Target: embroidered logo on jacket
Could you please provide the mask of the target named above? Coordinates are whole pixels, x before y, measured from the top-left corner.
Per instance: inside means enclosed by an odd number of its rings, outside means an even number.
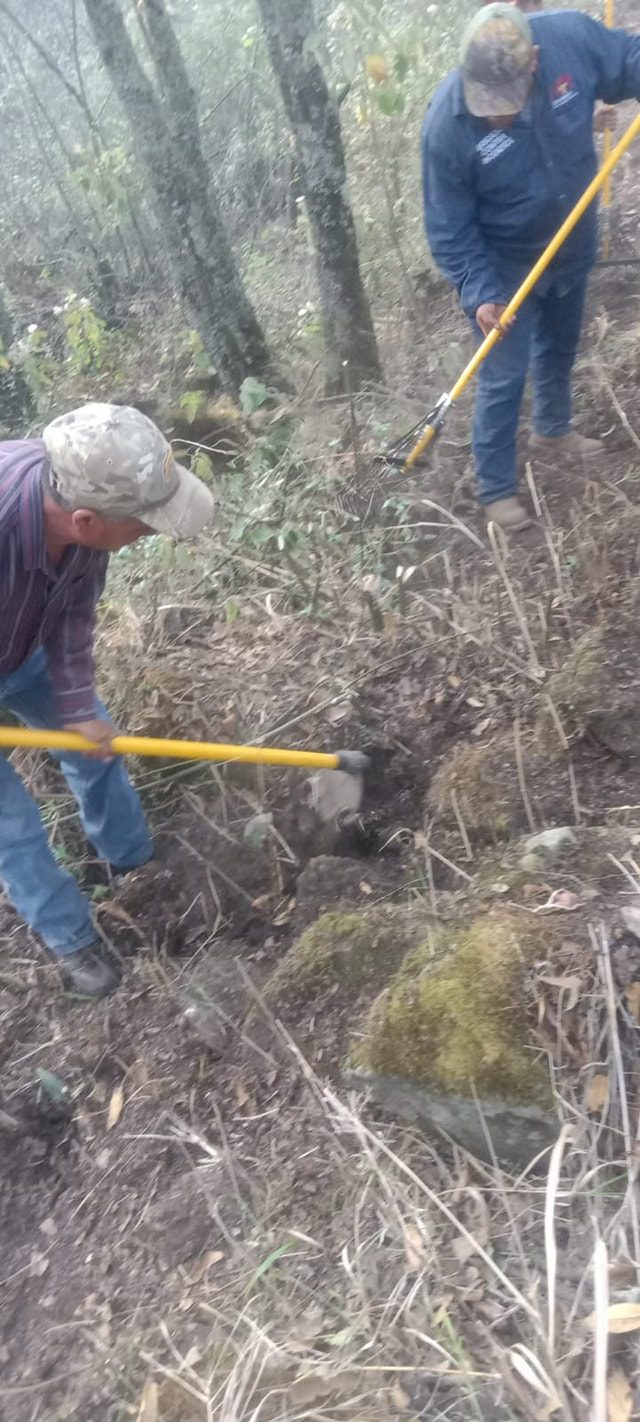
[[[550,87],[550,91],[549,95],[552,109],[557,110],[578,97],[578,91],[575,87],[573,77],[569,74],[562,74],[557,77]]]
[[[507,133],[502,130],[494,130],[485,136],[477,143],[476,148],[482,164],[487,165],[494,161],[510,148],[514,143],[514,139]]]

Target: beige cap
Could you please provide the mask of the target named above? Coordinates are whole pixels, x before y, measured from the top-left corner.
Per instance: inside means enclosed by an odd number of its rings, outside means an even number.
[[[113,521],[136,517],[155,531],[183,539],[194,538],[212,519],[214,502],[211,492],[193,473],[176,463],[171,447],[157,427],[144,414],[132,407],[91,402],[51,422],[43,431],[43,441],[51,463],[52,484],[63,501],[72,509],[87,508]]]
[[[519,114],[526,105],[533,84],[532,65],[534,42],[532,30],[525,16],[513,4],[493,3],[478,11],[465,30],[462,41],[461,60],[465,103],[470,113],[477,118]]]

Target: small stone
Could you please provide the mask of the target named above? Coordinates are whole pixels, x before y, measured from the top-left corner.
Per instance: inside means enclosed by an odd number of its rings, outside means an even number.
[[[336,825],[341,815],[358,810],[362,802],[363,786],[363,777],[359,774],[353,774],[338,770],[319,772],[310,777],[305,786],[307,800],[319,822],[324,825]]]
[[[224,1055],[228,1042],[228,1034],[226,1026],[217,1014],[213,1004],[199,1003],[191,1003],[185,1007],[184,1016],[189,1026],[198,1036],[212,1054],[218,1058]]]
[[[527,838],[525,842],[525,854],[553,859],[559,856],[564,849],[576,844],[576,838],[574,830],[567,826],[563,826],[545,830]]]
[[[273,815],[269,813],[256,813],[246,823],[243,830],[243,840],[256,849],[260,849],[270,834],[273,823]]]
[[[635,937],[640,939],[640,904],[629,904],[620,907],[620,917],[626,928]]]
[[[540,869],[540,857],[532,853],[527,853],[522,855],[518,862],[519,867],[529,873],[537,873]]]

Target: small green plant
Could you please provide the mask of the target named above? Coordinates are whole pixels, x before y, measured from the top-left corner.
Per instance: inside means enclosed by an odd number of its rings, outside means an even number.
[[[135,174],[126,150],[120,144],[110,148],[104,148],[97,156],[91,147],[84,149],[77,147],[73,155],[74,165],[73,179],[76,184],[83,192],[99,202],[107,219],[106,226],[112,230],[129,215],[131,186]]]
[[[214,479],[214,465],[210,455],[203,449],[197,448],[193,453],[190,461],[192,472],[206,484],[211,484]]]
[[[97,313],[87,298],[79,298],[76,293],[70,293],[62,310],[63,321],[69,353],[69,362],[73,371],[79,374],[99,371],[104,368],[109,351],[109,337],[105,321]]]
[[[179,401],[180,409],[184,411],[187,419],[191,423],[196,419],[206,401],[206,396],[204,392],[200,390],[187,391],[181,396]]]
[[[21,338],[16,349],[17,361],[36,403],[50,387],[56,374],[56,364],[52,356],[46,332],[33,322],[28,328],[25,336]]]
[[[313,302],[308,302],[298,310],[298,320],[297,337],[310,341],[314,340],[322,335],[322,323],[320,315]]]
[[[198,332],[193,329],[189,329],[186,334],[185,341],[186,352],[190,355],[192,368],[206,375],[213,374],[213,368],[211,360],[205,349],[201,338]]]
[[[248,376],[242,383],[240,390],[240,406],[242,411],[247,414],[252,413],[263,406],[269,400],[269,392],[266,386],[253,376]]]

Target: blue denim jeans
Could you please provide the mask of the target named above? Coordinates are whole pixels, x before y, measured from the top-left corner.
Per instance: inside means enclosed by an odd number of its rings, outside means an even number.
[[[542,295],[534,293],[528,298],[510,332],[493,350],[479,371],[473,433],[473,449],[481,503],[485,504],[517,493],[517,429],[527,375],[531,371],[533,387],[533,422],[535,433],[545,436],[561,436],[570,430],[572,409],[571,375],[581,333],[587,285],[587,275],[579,277],[569,290],[560,294],[555,283]],[[479,328],[473,322],[476,336]]]
[[[19,913],[55,954],[63,956],[97,941],[89,902],[82,894],[74,878],[60,867],[51,851],[39,811],[13,766],[0,754],[0,880]],[[61,752],[56,755],[68,785],[76,799],[86,836],[98,855],[114,866],[131,867],[147,862],[153,855],[153,846],[138,797],[119,758],[105,763],[82,755]],[[0,704],[33,728],[60,729],[61,722],[56,714],[46,652],[41,649],[13,673],[0,679]],[[96,699],[94,715],[107,719],[104,707]]]

